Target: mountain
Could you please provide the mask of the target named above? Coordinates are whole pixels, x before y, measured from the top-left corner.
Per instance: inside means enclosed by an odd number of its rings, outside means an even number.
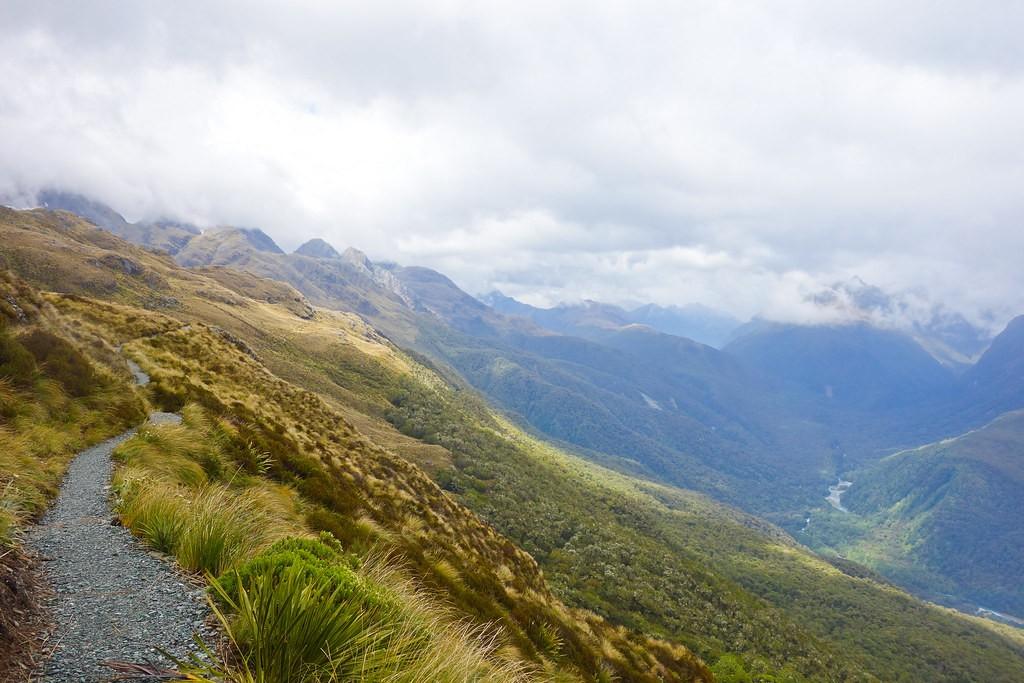
[[[313,238],[302,244],[294,253],[314,258],[329,259],[340,259],[343,257],[329,243],[319,238]]]
[[[882,328],[901,332],[910,336],[942,364],[958,372],[964,370],[976,361],[992,339],[990,331],[967,320],[963,315],[940,304],[935,304],[918,294],[908,292],[893,294],[855,277],[847,281],[838,282],[808,297],[808,301],[848,322],[861,322]]]
[[[497,292],[493,292],[480,298],[496,310],[505,314],[528,318],[542,327],[565,334],[587,338],[598,331],[627,327],[631,325],[644,325],[662,333],[688,338],[716,348],[721,348],[741,323],[727,314],[696,304],[680,307],[676,306],[664,307],[650,304],[632,309],[587,300],[580,304],[564,304],[548,309],[533,307]]]
[[[1024,499],[1024,410],[1005,414],[983,427],[960,436],[892,455],[870,468],[850,476],[855,482],[842,499],[851,515],[833,514],[834,520],[813,519],[814,539],[849,558],[861,562],[939,601],[956,604],[965,602],[1024,618],[1024,509],[1020,504]]]
[[[957,406],[960,419],[968,417],[975,423],[988,419],[1007,411],[1024,408],[1024,316],[1019,316],[1008,323],[1005,329],[992,342],[990,346],[974,366],[965,372],[960,382],[961,396]]]
[[[776,395],[798,412],[825,428],[836,469],[839,473],[904,448],[936,439],[947,434],[945,426],[934,417],[943,412],[957,394],[956,376],[906,334],[861,323],[830,325],[794,325],[756,320],[744,327],[724,350],[755,370],[771,376],[778,382]]]
[[[726,351],[768,374],[785,379],[843,409],[875,411],[906,408],[950,391],[954,381],[953,375],[908,336],[861,323],[811,326],[769,323],[751,324],[725,347]]]
[[[82,340],[83,347],[116,359],[119,347],[152,376],[147,399],[166,411],[186,408],[186,426],[151,458],[165,478],[181,471],[193,477],[231,477],[231,491],[254,488],[304,530],[331,530],[353,554],[381,545],[463,618],[496,624],[511,647],[502,652],[538,667],[555,680],[711,680],[694,651],[721,670],[735,662],[764,680],[933,681],[1011,681],[1024,666],[1023,639],[988,624],[924,604],[851,563],[823,561],[773,525],[692,492],[611,471],[521,431],[463,382],[420,354],[402,350],[352,312],[316,308],[311,317],[290,304],[250,298],[250,292],[288,292],[228,268],[188,269],[59,213],[0,211],[0,259],[38,287],[66,292],[45,294],[62,329]],[[401,287],[424,278],[434,287],[447,288],[444,279],[387,268]],[[479,321],[494,334],[504,334],[498,314],[477,309]],[[253,264],[278,260],[295,265],[308,258],[254,252]],[[447,292],[418,302],[439,312],[458,295]],[[720,359],[721,353],[687,341],[678,351]],[[438,317],[406,307],[406,321]],[[194,495],[196,488],[182,485],[175,500]],[[130,273],[119,267],[120,258],[135,264]],[[182,445],[185,432],[201,445]],[[551,336],[528,334],[533,345]],[[381,286],[374,296],[393,303]],[[161,300],[159,311],[140,307]],[[423,328],[428,342],[439,331]]]
[[[283,255],[284,251],[265,233],[260,229],[228,227],[209,231],[193,239],[176,254],[177,260],[194,265],[235,265],[238,261],[247,259],[249,250],[265,253]]]
[[[78,194],[54,190],[44,190],[38,194],[37,199],[40,206],[54,210],[64,210],[82,217],[96,225],[134,243],[166,251],[173,254],[180,250],[194,237],[200,234],[200,230],[190,224],[169,220],[160,220],[149,222],[129,223],[118,213],[108,206]]]

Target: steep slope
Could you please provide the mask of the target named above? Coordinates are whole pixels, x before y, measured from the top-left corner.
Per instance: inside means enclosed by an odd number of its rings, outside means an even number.
[[[964,374],[958,386],[959,396],[956,402],[958,424],[976,424],[1008,411],[1024,408],[1024,316],[1019,316],[1008,323],[1004,331],[998,335],[976,364]]]
[[[1024,511],[1019,503],[1024,499],[1024,411],[1005,414],[982,428],[963,435],[890,456],[868,470],[853,476],[855,483],[842,499],[852,514],[812,524],[816,540],[923,593],[948,602],[964,601],[1024,617]]]
[[[539,613],[559,630],[558,663],[587,661],[594,640],[578,636],[562,611],[549,612],[532,599],[527,560],[461,517],[449,519],[451,505],[395,454],[419,464],[452,495],[538,558],[556,594],[573,604],[597,609],[613,621],[691,644],[711,660],[731,651],[743,653],[747,667],[774,674],[791,665],[783,680],[798,680],[794,668],[817,680],[1009,680],[1024,664],[1019,643],[985,626],[924,605],[848,566],[849,575],[812,556],[775,528],[693,494],[615,475],[532,439],[494,415],[462,383],[451,382],[395,347],[353,315],[319,310],[304,319],[278,305],[254,301],[229,288],[237,283],[229,270],[215,269],[219,282],[123,244],[104,241],[145,270],[161,276],[175,321],[142,310],[69,297],[53,299],[87,332],[124,346],[153,373],[156,394],[171,405],[190,397],[231,418],[257,447],[274,453],[276,475],[310,496],[309,516],[355,545],[380,538],[408,538],[396,546],[428,582],[449,593],[467,612],[499,619],[526,653],[551,658],[551,629],[536,628]],[[1,254],[43,282],[54,271],[30,267],[28,241],[45,242],[69,271],[73,256],[84,269],[103,262],[102,233],[62,225],[59,216],[15,214],[32,226],[4,227]],[[682,654],[671,655],[657,642],[608,629],[607,622],[578,616],[613,647],[600,656],[629,680],[656,665],[642,651],[679,667]],[[103,296],[123,301],[149,301],[140,278],[118,273]],[[333,466],[325,483],[302,468],[325,457],[351,476],[337,478]],[[366,515],[390,534],[369,533],[358,515]],[[297,383],[318,391],[327,401],[295,388]],[[71,281],[88,286],[93,277]]]
[[[51,296],[51,302],[70,320],[83,342],[109,350],[121,346],[152,374],[151,394],[164,408],[173,409],[195,400],[237,429],[246,448],[271,455],[271,477],[301,494],[301,511],[310,527],[332,531],[351,548],[362,552],[378,542],[386,545],[424,581],[444,593],[469,618],[498,625],[513,655],[562,674],[590,680],[609,674],[626,681],[710,681],[706,667],[685,648],[613,626],[591,612],[569,609],[553,595],[534,560],[465,507],[445,495],[418,467],[371,442],[319,397],[275,377],[261,364],[247,339],[270,341],[263,329],[273,321],[287,329],[308,325],[317,330],[324,322],[298,316],[277,304],[256,302],[206,276],[179,268],[167,259],[129,245],[63,213],[0,211],[0,256],[36,282],[131,303],[152,301],[159,294],[141,291],[156,284],[168,310],[182,317],[178,320],[135,307],[72,296]],[[337,313],[328,326],[331,343],[344,339],[356,349],[380,346],[360,320]],[[136,276],[109,268],[106,281],[95,273],[111,261],[109,248],[136,265]],[[238,327],[244,336],[198,322],[206,315]],[[220,271],[221,279],[242,289],[250,286],[245,277],[232,278]],[[88,276],[66,279],[63,274],[82,268]],[[60,268],[40,267],[37,259]],[[252,324],[263,317],[266,325]]]
[[[898,448],[930,441],[942,434],[933,418],[954,397],[956,381],[951,371],[940,364],[911,338],[901,333],[877,328],[863,323],[809,326],[782,324],[755,321],[747,326],[724,350],[752,367],[777,379],[780,395],[806,415],[827,427],[838,470],[843,471],[873,460]]]

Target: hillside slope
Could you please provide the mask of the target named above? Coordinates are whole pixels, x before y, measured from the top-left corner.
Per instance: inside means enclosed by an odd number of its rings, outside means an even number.
[[[577,446],[597,460],[621,469],[710,493],[720,499],[795,524],[814,497],[806,494],[826,486],[834,472],[822,431],[785,409],[763,384],[726,355],[714,349],[650,330],[625,329],[602,334],[602,342],[551,333],[525,320],[506,317],[462,291],[444,275],[425,268],[373,263],[351,249],[341,259],[274,254],[252,248],[222,232],[198,236],[176,258],[185,265],[227,265],[290,283],[317,305],[358,313],[395,342],[428,355],[439,367],[450,367],[523,422],[549,436]]]
[[[277,378],[259,361],[249,342],[221,327],[200,324],[205,315],[237,321],[264,316],[286,326],[319,324],[280,305],[252,300],[206,276],[176,267],[169,259],[132,246],[67,214],[0,210],[0,215],[0,258],[35,284],[101,295],[117,301],[158,306],[180,320],[124,303],[108,303],[79,296],[51,296],[49,301],[73,326],[81,341],[110,351],[119,345],[151,374],[150,396],[164,409],[176,410],[191,400],[232,424],[242,442],[271,456],[270,478],[297,491],[303,516],[311,528],[331,531],[353,551],[364,552],[381,543],[424,582],[442,591],[465,616],[498,626],[514,657],[587,681],[611,674],[625,681],[710,681],[705,665],[686,648],[613,626],[593,613],[568,608],[552,594],[535,560],[443,492],[417,466],[368,440],[318,396]],[[332,340],[351,339],[356,348],[367,345],[369,331],[358,319],[341,315],[329,324]],[[219,274],[238,289],[252,286],[251,276]],[[245,337],[260,328],[245,322]],[[125,270],[112,254],[134,265]]]
[[[998,335],[975,365],[965,372],[958,385],[959,395],[955,412],[951,419],[957,425],[972,426],[994,418],[1004,412],[1024,408],[1024,316],[1019,316],[1009,322],[1004,330]]]
[[[462,385],[394,346],[352,314],[319,310],[305,317],[279,303],[253,300],[238,290],[263,291],[249,277],[224,268],[195,273],[58,215],[35,212],[3,215],[1,256],[39,283],[127,303],[157,304],[175,320],[136,308],[64,296],[53,300],[86,331],[126,348],[154,375],[156,395],[169,406],[191,399],[234,421],[251,441],[274,455],[276,477],[297,487],[308,500],[309,522],[326,526],[355,547],[372,540],[408,538],[395,546],[427,582],[447,592],[460,608],[479,617],[498,619],[525,656],[565,667],[593,667],[596,658],[617,670],[623,680],[641,680],[648,671],[701,672],[682,649],[612,627],[605,620],[561,608],[537,581],[537,566],[451,500],[452,495],[538,559],[556,595],[572,604],[596,610],[613,622],[689,644],[713,662],[728,652],[741,653],[748,668],[798,679],[799,671],[816,680],[918,680],[923,671],[932,680],[1010,681],[1024,663],[1020,642],[976,622],[927,606],[848,567],[841,571],[800,548],[777,529],[691,493],[622,477],[531,439],[493,413]],[[139,265],[134,276],[113,268],[110,251]],[[552,651],[551,630],[538,625],[555,624],[561,645]],[[411,463],[416,463],[449,493],[443,495]],[[333,463],[327,470],[309,469],[316,461]],[[66,278],[80,270],[89,277]],[[304,385],[323,397],[295,388]]]
[[[966,602],[1019,616],[1024,615],[1024,511],[1020,504],[1024,497],[1024,411],[1005,414],[984,427],[953,438],[890,456],[871,468],[853,476],[855,484],[842,499],[853,515],[837,515],[829,522],[815,520],[815,540],[939,600]]]
[[[942,365],[909,336],[896,331],[884,330],[861,323],[838,325],[798,325],[753,321],[724,349],[751,367],[775,378],[779,383],[779,395],[826,429],[834,452],[836,469],[843,472],[892,452],[898,448],[928,442],[943,434],[933,417],[948,405],[955,395],[956,379],[952,371]]]

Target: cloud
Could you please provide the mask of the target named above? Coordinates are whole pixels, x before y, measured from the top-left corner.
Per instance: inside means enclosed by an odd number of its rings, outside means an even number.
[[[313,235],[366,250],[372,257],[438,267],[472,292],[498,288],[537,302],[594,298],[612,301],[703,302],[745,315],[807,318],[807,295],[856,275],[890,290],[918,290],[971,314],[994,310],[997,318],[1024,311],[1018,260],[1024,252],[1024,149],[1024,57],[1014,31],[1024,18],[1015,3],[933,3],[725,2],[485,3],[224,2],[130,3],[11,1],[0,9],[0,194],[23,194],[54,185],[93,195],[134,218],[168,215],[206,224],[260,225],[288,248]]]

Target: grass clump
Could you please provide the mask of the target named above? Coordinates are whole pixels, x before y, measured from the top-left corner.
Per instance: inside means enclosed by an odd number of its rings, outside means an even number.
[[[252,554],[274,537],[274,518],[262,503],[258,494],[252,491],[236,493],[223,486],[215,485],[200,489],[190,502],[187,509],[187,517],[175,553],[180,563],[185,569],[218,575]]]
[[[233,453],[244,447],[232,426],[193,403],[182,407],[182,424],[148,424],[139,429],[135,436],[119,446],[113,455],[122,465],[114,479],[118,497],[117,508],[123,523],[150,546],[175,557],[185,570],[218,576],[248,559],[279,538],[300,528],[291,509],[294,493],[289,489],[249,474],[233,460]]]
[[[119,496],[117,507],[122,523],[153,548],[174,556],[182,567],[190,571],[219,575],[271,543],[286,525],[258,489],[234,489],[222,484],[207,484],[197,488],[192,488],[161,478],[148,478],[146,473],[135,469],[119,473],[116,484]]]
[[[127,465],[115,476],[115,487],[119,496],[117,507],[123,523],[151,547],[175,556],[181,566],[190,571],[219,575],[256,553],[291,528],[280,502],[269,488],[243,477],[213,482],[200,462],[220,462],[220,455],[204,441],[206,431],[185,425],[148,425],[116,451],[116,457]]]
[[[212,582],[213,605],[235,651],[221,665],[196,667],[192,673],[207,677],[201,680],[263,683],[356,681],[405,683],[533,680],[520,666],[500,660],[495,654],[496,638],[482,629],[469,627],[452,620],[446,609],[400,576],[389,558],[376,558],[364,568],[327,533],[317,539],[291,538],[280,541],[237,569]]]

